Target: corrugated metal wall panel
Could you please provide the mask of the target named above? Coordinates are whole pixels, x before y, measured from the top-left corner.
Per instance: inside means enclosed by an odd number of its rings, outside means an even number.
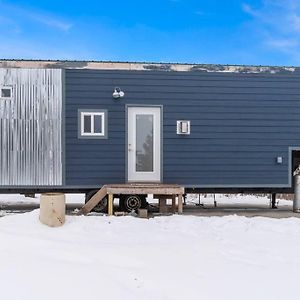
[[[62,184],[62,122],[61,118],[62,114],[62,71],[58,69],[0,69],[0,86],[12,86],[13,98],[9,100],[0,99],[0,186],[57,186]]]

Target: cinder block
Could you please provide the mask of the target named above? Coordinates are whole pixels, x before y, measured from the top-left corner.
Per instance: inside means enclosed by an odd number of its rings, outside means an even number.
[[[138,217],[143,218],[148,218],[148,210],[146,209],[138,209]]]

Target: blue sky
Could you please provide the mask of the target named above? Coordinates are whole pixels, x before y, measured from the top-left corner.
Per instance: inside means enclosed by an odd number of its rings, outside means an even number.
[[[200,0],[196,1],[190,0],[115,1],[52,1],[54,0],[4,1],[0,0],[0,58],[94,60],[143,61],[233,64],[278,65],[300,65],[300,0],[249,0],[242,1],[234,0],[228,1],[214,0],[206,1]]]

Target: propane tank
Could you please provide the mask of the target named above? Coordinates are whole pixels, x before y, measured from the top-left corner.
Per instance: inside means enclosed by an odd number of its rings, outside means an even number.
[[[300,213],[300,166],[298,166],[298,167],[294,172],[294,193],[293,210],[295,212]]]

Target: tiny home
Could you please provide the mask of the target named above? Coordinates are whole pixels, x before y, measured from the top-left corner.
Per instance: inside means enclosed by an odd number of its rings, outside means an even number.
[[[0,192],[11,192],[30,193],[49,191],[80,192],[89,192],[111,183],[150,182],[184,185],[186,192],[244,192],[248,191],[291,192],[293,188],[293,171],[300,161],[300,69],[292,67],[275,67],[181,64],[60,61],[0,60]]]

